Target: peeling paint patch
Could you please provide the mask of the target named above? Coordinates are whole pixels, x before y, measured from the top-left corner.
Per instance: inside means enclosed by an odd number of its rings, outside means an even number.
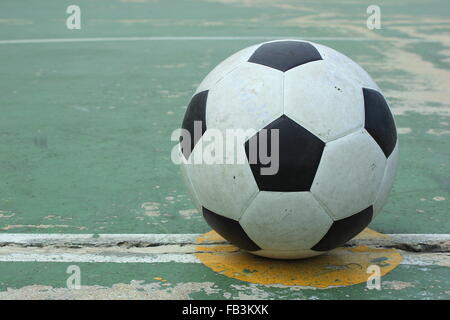
[[[187,95],[187,92],[172,92],[168,90],[159,90],[158,92],[162,97],[169,98],[179,98]]]
[[[414,286],[412,283],[400,281],[383,281],[382,284],[383,289],[400,290],[407,288],[414,287]]]
[[[89,19],[89,22],[98,24],[103,23],[112,23],[125,25],[130,26],[140,24],[146,24],[151,25],[154,27],[181,26],[183,27],[190,26],[201,26],[205,27],[212,26],[221,26],[225,24],[223,21],[212,20],[198,19],[165,19],[152,18],[148,19]]]
[[[237,290],[238,294],[236,298],[240,300],[257,300],[266,299],[270,298],[270,294],[265,290],[258,288],[258,286],[254,284],[249,284],[251,285],[231,285],[231,287]]]
[[[179,283],[170,287],[160,283],[161,282],[145,284],[143,280],[132,280],[129,284],[121,283],[115,284],[111,287],[97,286],[83,286],[79,289],[57,288],[49,286],[35,285],[27,286],[17,289],[9,288],[5,291],[0,292],[0,300],[13,300],[20,299],[33,300],[62,299],[79,300],[77,299],[88,300],[102,300],[106,299],[127,300],[188,300],[193,299],[189,296],[194,293],[203,293],[207,295],[218,293],[219,290],[214,288],[215,284],[212,282],[193,282]]]
[[[194,209],[188,209],[184,210],[180,210],[178,211],[180,215],[181,215],[186,219],[190,219],[198,214],[198,210]]]
[[[157,66],[157,68],[170,69],[178,68],[182,68],[186,66],[186,64],[184,63],[181,63],[177,64],[166,64]]]
[[[440,129],[430,129],[425,133],[429,134],[439,136],[450,134],[450,130]]]
[[[82,106],[78,106],[74,105],[76,106],[69,106],[72,108],[79,111],[85,112],[87,113],[91,111],[87,108]]]
[[[70,217],[64,217],[57,215],[48,215],[43,218],[43,219],[48,220],[62,220],[64,221],[68,220],[72,220],[72,218]]]
[[[408,134],[412,132],[412,129],[411,128],[403,127],[399,127],[401,128],[397,128],[397,133],[400,134]]]
[[[412,265],[423,266],[430,265],[435,266],[450,267],[450,253],[421,254],[417,254],[411,253],[403,256],[402,264],[407,265]],[[427,272],[430,269],[424,268],[420,270]]]
[[[386,57],[386,67],[396,70],[406,70],[414,76],[404,81],[405,87],[409,90],[387,90],[386,95],[399,99],[399,106],[394,108],[394,114],[403,114],[408,111],[413,111],[422,114],[438,114],[446,116],[450,116],[450,108],[447,102],[448,92],[448,88],[447,83],[450,78],[450,74],[449,70],[438,68],[431,62],[426,60],[421,56],[411,51],[404,43],[398,42],[393,50],[388,50],[384,53]],[[410,37],[433,40],[438,42],[444,46],[448,46],[450,37],[442,34],[435,33],[422,29],[422,24],[418,24],[414,23],[416,17],[405,17],[405,20],[411,22],[400,25],[395,25],[391,26],[392,29],[406,34]],[[440,20],[432,19],[427,19],[429,24],[436,23],[440,23]],[[438,106],[431,106],[434,102]]]
[[[161,205],[157,202],[146,202],[141,205],[142,210],[143,208],[144,210],[144,215],[151,217],[152,217],[160,216],[159,207]]]
[[[297,10],[310,12],[315,11],[308,7],[304,6],[299,3],[288,4],[284,3],[279,3],[279,1],[261,0],[203,0],[209,2],[215,2],[224,4],[229,5],[234,5],[244,7],[250,7],[254,8],[255,7],[259,8],[264,7],[271,7],[289,10]],[[261,20],[257,20],[257,18],[245,19],[253,22],[256,20],[259,22]]]
[[[16,215],[15,214],[15,213],[10,212],[6,211],[4,211],[0,210],[0,218],[10,218]]]
[[[15,229],[20,228],[30,228],[41,229],[60,228],[75,228],[81,230],[87,229],[84,227],[75,227],[67,225],[46,225],[40,224],[42,225],[9,225],[2,228],[0,228],[0,230],[6,231],[7,230]]]

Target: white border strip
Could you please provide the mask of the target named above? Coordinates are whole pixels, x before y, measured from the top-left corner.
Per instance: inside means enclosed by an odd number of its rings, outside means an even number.
[[[0,235],[0,245],[10,244],[23,245],[35,245],[37,244],[41,246],[52,245],[62,245],[72,243],[90,245],[113,245],[125,242],[135,243],[138,242],[152,244],[176,244],[195,243],[195,241],[201,234],[54,234],[38,233],[34,234],[22,233],[5,233]]]
[[[354,37],[315,37],[281,36],[158,36],[153,37],[104,37],[82,38],[69,38],[39,39],[22,39],[0,40],[0,44],[40,44],[63,43],[95,42],[112,42],[135,41],[225,41],[248,40],[268,40],[291,39],[299,39],[315,41],[389,41],[420,42],[436,42],[436,40],[423,39],[417,38],[394,38],[378,39]]]
[[[122,255],[100,254],[83,254],[61,253],[56,254],[48,253],[10,253],[4,254],[0,252],[0,262],[52,262],[75,263],[201,263],[193,254],[160,254],[138,255]]]
[[[151,264],[158,263],[201,263],[194,254],[190,253],[186,254],[173,253],[163,254],[129,254],[123,253],[109,254],[105,253],[99,254],[67,253],[3,253],[0,252],[0,262],[42,262],[65,263],[147,263]],[[450,267],[450,254],[446,253],[421,254],[404,252],[402,250],[402,258],[401,265],[430,266],[437,266]]]
[[[17,245],[37,245],[44,246],[49,245],[82,244],[98,246],[105,245],[113,245],[125,242],[136,243],[138,242],[150,244],[195,244],[197,238],[202,234],[71,234],[27,233],[4,233],[0,235],[0,245],[16,244]],[[450,241],[450,234],[387,234],[388,238],[358,239],[351,241],[364,242],[391,242],[418,243],[445,242]],[[207,241],[207,243],[223,243],[223,241]]]
[[[194,255],[196,240],[201,234],[101,234],[97,235],[91,234],[35,234],[5,233],[0,235],[0,262],[48,262],[101,263],[201,263]],[[389,234],[389,239],[360,239],[352,240],[355,244],[369,241],[382,246],[384,242],[388,245],[394,242],[410,244],[428,244],[439,243],[445,246],[450,240],[450,234]],[[406,265],[429,266],[443,266],[450,267],[450,252],[426,253],[415,253],[402,251],[403,260],[401,264]],[[216,243],[223,243],[223,241],[204,241],[201,245],[210,245]]]

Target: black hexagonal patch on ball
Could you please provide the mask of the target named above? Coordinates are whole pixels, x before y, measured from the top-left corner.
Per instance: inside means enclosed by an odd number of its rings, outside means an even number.
[[[293,192],[300,191],[309,191],[313,181],[321,159],[325,143],[300,125],[285,115],[283,115],[268,125],[245,143],[245,150],[253,175],[260,190],[267,191]],[[274,174],[264,174],[260,169],[274,166],[273,159],[276,155],[271,154],[272,144],[273,144],[271,130],[278,129],[279,137],[278,146],[278,171]],[[268,155],[272,158],[272,162],[268,164],[266,160],[261,157],[260,149],[265,140],[267,140],[267,152],[261,152]],[[261,133],[266,129],[266,134]]]
[[[365,128],[381,148],[387,158],[391,154],[396,144],[397,138],[395,123],[387,103],[385,99],[381,93],[373,89],[363,88],[364,101],[365,107]]]
[[[310,249],[317,251],[328,251],[340,246],[341,246],[358,234],[371,222],[373,214],[373,207],[371,206],[351,216],[340,220],[334,221],[332,225],[324,237],[315,245]]]
[[[323,60],[317,49],[312,45],[310,43],[298,41],[275,41],[277,42],[266,43],[260,46],[252,55],[249,59],[248,62],[264,65],[284,72],[303,64],[318,60]]]
[[[206,130],[206,107],[208,92],[207,90],[198,93],[193,96],[187,108],[182,124],[182,128],[188,131],[190,135],[190,139],[184,140],[182,136],[180,137],[181,149],[183,154],[186,159],[188,159],[190,155],[196,144]],[[201,134],[196,136],[194,132],[195,123],[196,121],[201,123]]]
[[[217,214],[203,207],[203,215],[208,225],[212,228],[219,234],[227,240],[238,247],[248,251],[256,251],[261,249],[258,245],[251,240],[245,232],[239,222],[225,217]]]

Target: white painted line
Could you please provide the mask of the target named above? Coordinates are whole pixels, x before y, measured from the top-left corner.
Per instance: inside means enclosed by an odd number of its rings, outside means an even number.
[[[201,234],[101,234],[97,235],[91,234],[39,234],[5,233],[0,235],[0,262],[43,262],[132,263],[201,263],[195,256],[197,245],[196,240]],[[450,234],[391,234],[385,239],[378,238],[370,239],[354,239],[350,243],[354,245],[363,244],[373,245],[379,247],[401,244],[411,246],[430,245],[439,245],[439,248],[446,252],[417,252],[401,251],[403,258],[402,265],[430,266],[441,266],[450,267],[450,252],[447,252],[450,240]],[[208,241],[201,244],[207,247],[224,241]]]
[[[399,246],[405,246],[414,247],[421,252],[420,247],[428,246],[430,251],[433,249],[429,248],[433,246],[441,251],[450,251],[450,234],[387,234],[388,237],[384,238],[380,238],[358,239],[356,238],[349,241],[349,244],[355,244],[360,245],[364,244],[371,245],[391,247],[394,246],[400,248]]]
[[[131,244],[133,243],[154,244],[174,244],[195,243],[195,241],[201,234],[52,234],[38,233],[34,234],[20,233],[5,233],[0,235],[0,245],[10,244],[23,245],[38,245],[42,246],[49,245],[64,245],[71,244],[104,246],[109,245],[115,245],[127,242]]]
[[[404,265],[427,266],[437,266],[450,267],[450,253],[406,253],[402,250],[402,260],[401,264]]]
[[[399,242],[424,242],[424,243],[432,241],[450,241],[450,234],[386,234],[393,240]]]
[[[137,255],[129,255],[125,256],[113,255],[85,254],[76,254],[66,253],[58,254],[46,253],[39,254],[29,253],[31,254],[22,253],[0,254],[0,262],[48,262],[83,263],[168,263],[172,262],[179,263],[201,263],[193,254],[171,254]]]
[[[202,234],[65,234],[29,233],[4,233],[0,235],[0,245],[16,244],[17,245],[37,245],[42,246],[49,245],[61,245],[74,244],[100,246],[108,246],[126,243],[127,242],[131,244],[135,243],[150,244],[186,244],[188,243],[195,244],[197,238]],[[411,244],[420,243],[425,243],[446,242],[450,241],[450,234],[387,234],[388,239],[383,239],[377,238],[364,240],[362,239],[355,239],[358,243],[365,242],[378,242],[383,243],[388,242],[399,242]],[[223,241],[209,241],[206,243],[223,243]]]
[[[0,253],[0,262],[41,262],[84,263],[151,263],[202,263],[191,253],[176,253],[154,254],[132,254],[124,252],[121,254],[120,252],[95,254],[89,253],[34,253],[31,251],[28,253]],[[412,253],[402,251],[402,258],[401,265],[430,266],[437,266],[450,267],[450,254],[446,253],[428,253],[426,254]]]
[[[225,41],[248,40],[266,40],[289,39],[300,39],[314,41],[389,41],[420,42],[437,42],[434,40],[415,38],[393,38],[379,39],[350,37],[309,37],[287,36],[208,36],[157,36],[153,37],[104,37],[82,38],[69,38],[39,39],[22,39],[0,40],[0,44],[33,44],[68,43],[91,42],[112,42],[135,41]]]

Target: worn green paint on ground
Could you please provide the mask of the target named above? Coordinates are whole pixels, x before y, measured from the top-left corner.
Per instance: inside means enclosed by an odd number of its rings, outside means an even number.
[[[162,265],[134,264],[99,264],[79,263],[81,274],[81,285],[88,287],[99,299],[114,293],[117,298],[126,293],[130,298],[145,293],[147,298],[157,299],[162,297],[199,299],[236,299],[240,298],[255,299],[402,299],[450,299],[450,294],[448,286],[449,268],[433,266],[422,267],[414,266],[400,266],[382,278],[381,285],[381,290],[367,289],[365,284],[329,289],[315,289],[300,287],[269,286],[250,284],[222,276],[213,272],[200,264],[166,264]],[[21,294],[25,296],[72,297],[77,295],[76,289],[67,289],[67,280],[70,275],[65,272],[70,264],[64,263],[2,263],[2,273],[0,277],[0,297],[9,288],[11,294]],[[162,281],[154,280],[155,276],[168,281]],[[39,284],[39,286],[27,287],[31,284]]]
[[[202,233],[209,229],[192,204],[182,183],[177,167],[170,162],[171,132],[180,125],[189,97],[202,78],[219,62],[234,52],[258,41],[224,41],[104,42],[0,45],[0,112],[0,232],[73,233]],[[370,1],[336,3],[332,1],[310,2],[287,1],[283,3],[262,0],[252,2],[183,0],[139,2],[121,0],[76,1],[82,10],[82,30],[70,31],[65,28],[66,8],[71,1],[48,0],[43,2],[3,0],[0,4],[0,40],[11,39],[151,36],[277,36],[369,38],[374,41],[318,41],[344,53],[367,69],[387,96],[396,115],[400,145],[400,165],[395,186],[383,213],[370,226],[378,231],[388,233],[450,233],[449,198],[450,105],[448,100],[450,31],[448,1],[378,1],[382,11],[382,30],[369,31],[365,26],[366,9]],[[226,292],[236,298],[243,292],[231,286],[242,286],[271,298],[354,298],[358,297],[405,298],[448,298],[448,268],[401,266],[387,276],[397,287],[407,286],[400,290],[365,291],[362,285],[330,290],[293,290],[285,288],[249,288],[246,284],[217,275],[198,265],[101,265],[81,264],[86,284],[109,286],[134,279],[149,281],[155,276],[167,278],[172,285],[188,281],[217,283],[218,292],[208,295],[201,290],[191,297],[223,297]],[[1,288],[43,284],[64,287],[66,264],[36,263],[0,263]],[[431,42],[409,42],[404,39],[423,39]]]

